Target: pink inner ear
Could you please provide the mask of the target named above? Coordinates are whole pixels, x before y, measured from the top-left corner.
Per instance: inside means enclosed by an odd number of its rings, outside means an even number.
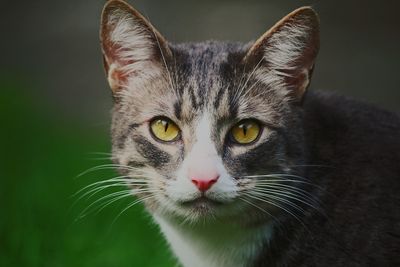
[[[301,99],[307,88],[310,82],[310,78],[312,70],[312,69],[313,68],[309,69],[304,68],[302,71],[297,72],[285,77],[285,81],[286,83],[289,87],[295,89],[290,91],[294,94],[296,98]]]
[[[120,56],[120,54],[122,51],[122,47],[116,44],[111,44],[108,40],[104,46],[105,51],[104,62],[105,68],[111,88],[113,92],[117,92],[119,90],[125,85],[127,84],[128,76],[133,73],[129,72],[123,67],[134,63],[133,59],[127,60]]]
[[[118,81],[118,84],[126,84],[127,79],[127,75],[123,73],[123,72],[118,69],[112,69],[112,70],[109,75],[112,80],[114,81]]]

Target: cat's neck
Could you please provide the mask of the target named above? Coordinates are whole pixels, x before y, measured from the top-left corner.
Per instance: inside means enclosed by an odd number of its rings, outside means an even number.
[[[160,226],[162,231],[170,245],[184,267],[231,267],[248,266],[258,255],[265,243],[269,241],[272,235],[273,226],[271,222],[254,226],[247,226],[231,223],[216,222],[207,224],[192,225],[188,224],[177,224],[176,222],[164,217],[154,216],[155,219]]]

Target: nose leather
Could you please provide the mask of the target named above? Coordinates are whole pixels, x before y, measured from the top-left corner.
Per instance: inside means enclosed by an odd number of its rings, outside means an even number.
[[[212,185],[216,183],[219,177],[220,176],[216,176],[212,178],[192,178],[191,180],[201,192],[204,192],[208,190]]]

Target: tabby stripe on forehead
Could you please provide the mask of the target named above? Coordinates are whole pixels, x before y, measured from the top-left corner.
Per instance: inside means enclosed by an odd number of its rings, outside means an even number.
[[[236,91],[238,88],[235,89],[235,88],[230,87],[228,91],[229,95],[229,101],[228,105],[229,109],[229,114],[230,112],[231,117],[236,117],[238,112],[238,104],[239,104],[237,100]]]
[[[194,91],[194,90],[192,87],[189,91],[192,104],[194,109],[197,109],[198,107],[197,101],[196,98]]]
[[[199,82],[199,89],[197,93],[199,101],[199,106],[202,107],[207,99],[209,91],[213,89],[214,85],[214,79],[208,77],[208,75],[205,70],[204,72],[202,72],[201,78]]]
[[[218,92],[215,98],[214,103],[214,108],[217,110],[219,107],[223,96],[226,89],[225,87],[221,87]]]
[[[174,106],[174,113],[175,117],[179,120],[181,120],[181,115],[182,109],[181,105],[182,105],[180,101],[176,101],[178,102],[175,102],[173,106]]]
[[[163,166],[168,163],[171,159],[171,155],[164,151],[163,151],[153,144],[143,136],[139,136],[141,137],[136,137],[132,140],[137,144],[137,149],[140,154],[148,161],[147,163],[155,168],[159,168]]]

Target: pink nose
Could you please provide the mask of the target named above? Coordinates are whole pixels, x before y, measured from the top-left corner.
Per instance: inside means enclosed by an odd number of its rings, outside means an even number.
[[[216,183],[219,177],[220,176],[216,176],[216,177],[210,179],[198,178],[192,178],[191,180],[201,192],[204,192],[208,190],[212,185]]]

